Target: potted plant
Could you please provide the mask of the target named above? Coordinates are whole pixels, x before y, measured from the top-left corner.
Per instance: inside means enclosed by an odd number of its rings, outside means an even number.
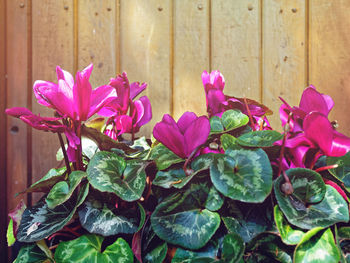
[[[33,89],[39,104],[54,109],[56,117],[41,117],[24,108],[6,109],[7,114],[19,118],[34,128],[57,133],[62,146],[57,155],[63,166],[50,171],[22,193],[43,192],[43,196],[35,205],[26,208],[23,202],[10,214],[11,220],[8,229],[8,241],[10,246],[17,240],[24,243],[15,262],[265,262],[348,262],[350,258],[349,198],[350,194],[350,138],[336,131],[335,124],[327,120],[334,103],[330,97],[320,93],[312,86],[304,89],[299,106],[291,106],[281,98],[280,115],[283,127],[282,133],[272,129],[266,117],[272,113],[269,108],[251,99],[232,97],[224,94],[225,79],[219,71],[202,73],[208,116],[198,116],[192,112],[185,112],[176,122],[168,113],[154,126],[152,138],[137,138],[136,134],[152,117],[151,103],[146,96],[135,99],[148,86],[143,83],[129,83],[126,72],[114,78],[107,85],[92,89],[89,80],[92,65],[73,76],[57,66],[57,83],[36,80]],[[96,114],[104,117],[91,119]]]

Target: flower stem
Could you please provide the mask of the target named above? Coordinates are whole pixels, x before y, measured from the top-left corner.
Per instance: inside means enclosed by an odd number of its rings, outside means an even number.
[[[202,145],[200,145],[196,147],[186,160],[184,164],[183,169],[185,172],[186,176],[190,176],[194,171],[190,168],[188,168],[188,166],[190,162],[193,157],[197,152]]]
[[[64,158],[66,167],[68,174],[72,173],[71,172],[69,160],[67,154],[63,140],[61,133],[57,132],[60,143]]]
[[[247,110],[250,122],[250,125],[253,130],[254,130],[254,123],[249,107],[246,99],[244,96],[243,100],[244,99],[246,110]]]
[[[77,146],[76,154],[77,158],[76,163],[77,161],[77,168],[78,170],[82,170],[83,166],[82,161],[82,148],[81,131],[81,123],[79,120],[76,130],[76,134],[80,141],[80,144],[78,145]]]

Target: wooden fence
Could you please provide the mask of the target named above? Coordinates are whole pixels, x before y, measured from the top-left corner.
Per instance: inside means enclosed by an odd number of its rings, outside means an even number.
[[[0,0],[0,107],[1,113],[0,124],[1,150],[0,167],[1,241],[3,241],[7,210],[13,209],[21,197],[14,198],[14,194],[24,189],[27,185],[43,176],[48,169],[56,165],[55,154],[58,147],[56,135],[32,130],[19,120],[5,117],[3,112],[6,107],[22,106],[31,108],[33,112],[48,116],[53,112],[37,104],[32,92],[32,83],[38,79],[56,81],[55,70],[56,64],[71,72],[75,72],[93,62],[94,66],[91,81],[94,87],[104,84],[118,73],[126,70],[131,81],[141,81],[149,84],[146,94],[150,98],[153,109],[153,121],[143,130],[143,134],[150,135],[152,126],[166,113],[172,113],[177,119],[186,109],[201,114],[205,113],[205,97],[201,81],[201,71],[218,69],[224,74],[226,81],[225,93],[236,96],[253,98],[261,101],[272,108],[275,114],[271,119],[274,127],[279,127],[278,112],[280,95],[291,104],[297,105],[303,89],[309,84],[313,84],[322,92],[331,95],[335,101],[335,108],[331,116],[339,121],[340,130],[350,135],[350,116],[346,106],[350,99],[350,1],[346,0],[150,0]]]

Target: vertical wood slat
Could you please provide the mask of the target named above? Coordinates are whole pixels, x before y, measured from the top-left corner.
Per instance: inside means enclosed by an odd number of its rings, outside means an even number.
[[[117,64],[116,59],[116,35],[115,26],[117,10],[116,9],[116,0],[97,1],[93,0],[78,0],[78,70],[80,71],[92,62],[94,63],[94,68],[91,75],[90,82],[93,88],[99,86],[108,84],[110,78],[115,77]]]
[[[159,122],[165,113],[170,113],[171,109],[171,54],[171,36],[172,6],[171,1],[155,0],[148,1],[138,0],[125,0],[121,2],[121,23],[120,27],[121,31],[121,70],[126,71],[130,82],[138,81],[148,83],[148,88],[140,96],[147,95],[151,102],[153,110],[153,117],[150,123],[141,129],[140,134],[144,135],[149,138],[152,132],[152,128],[156,122]]]
[[[0,128],[1,126],[0,133],[0,196],[0,260],[2,262],[6,262],[8,257],[7,248],[6,236],[7,218],[7,186],[6,159],[7,158],[6,153],[7,140],[6,137],[6,117],[4,112],[6,107],[6,81],[5,77],[6,73],[6,47],[5,43],[6,35],[6,5],[5,0],[0,0],[0,66]]]
[[[205,95],[201,79],[201,75],[204,70],[210,71],[209,21],[210,7],[210,2],[207,0],[195,0],[187,1],[182,0],[178,1],[174,1],[174,52],[174,70],[173,107],[175,119],[179,118],[184,111],[192,111],[199,115],[206,114]]]
[[[58,64],[64,69],[74,74],[73,70],[74,56],[73,52],[74,48],[73,23],[73,0],[68,0],[60,1],[50,0],[43,4],[39,1],[33,1],[32,58],[32,77],[33,81],[40,79],[57,83],[57,79],[55,69]],[[56,155],[59,145],[57,135],[52,133],[35,130],[33,128],[32,135],[32,167],[33,181],[37,181],[50,169],[57,166]],[[37,103],[35,96],[33,96],[32,108],[34,113],[39,113],[43,116],[53,116],[53,110],[45,107]],[[37,201],[39,195],[35,195],[32,201]]]
[[[212,0],[212,23],[211,28],[212,32],[211,37],[212,70],[218,70],[223,73],[226,82],[224,93],[227,95],[250,98],[261,101],[260,69],[260,40],[261,36],[260,27],[260,0],[254,0],[250,1],[242,0],[235,1],[217,0]]]
[[[296,0],[292,1],[286,0],[281,1],[265,0],[263,6],[263,30],[262,34],[263,40],[263,78],[262,82],[263,88],[263,103],[272,109],[274,113],[269,119],[274,129],[281,130],[281,126],[279,118],[279,107],[281,103],[278,97],[281,96],[291,105],[298,105],[302,91],[306,86],[306,80],[307,80],[305,64],[306,56],[306,13],[304,0]]]
[[[6,45],[6,49],[7,93],[7,107],[27,107],[27,81],[28,75],[27,62],[28,57],[27,46],[27,33],[28,19],[27,14],[28,5],[24,4],[25,2],[17,0],[7,0],[6,3]],[[22,196],[14,197],[15,194],[23,190],[27,187],[27,169],[28,165],[27,160],[27,125],[20,120],[12,117],[8,117],[6,129],[7,134],[7,205],[8,211],[13,210],[22,198],[26,200],[26,196]]]
[[[310,5],[309,9],[310,13],[309,35],[310,43],[309,47],[310,53],[309,59],[310,77],[310,84],[315,85],[317,89],[321,92],[331,96],[336,103],[330,115],[330,120],[337,119],[339,126],[339,131],[343,132],[350,137],[350,116],[348,108],[350,100],[350,54],[349,50],[350,40],[350,35],[349,31],[350,25],[350,19],[349,15],[350,9],[350,2],[343,0],[333,1],[321,0],[319,1],[310,1]]]

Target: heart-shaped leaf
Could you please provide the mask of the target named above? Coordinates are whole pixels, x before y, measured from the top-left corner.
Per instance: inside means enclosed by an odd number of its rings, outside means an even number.
[[[32,207],[28,208],[24,211],[17,235],[17,239],[22,242],[33,242],[41,240],[62,229],[70,220],[73,216],[75,212],[77,207],[83,202],[86,197],[88,193],[88,184],[84,184],[80,190],[78,197],[73,197],[61,205],[58,206],[53,209],[49,209],[44,199],[42,199],[36,204]]]
[[[46,202],[49,208],[52,209],[68,200],[72,195],[74,191],[78,186],[84,177],[86,177],[86,173],[82,171],[74,171],[69,175],[68,180],[68,182],[64,181],[59,182],[55,184],[51,190],[46,198]]]
[[[335,168],[329,170],[331,174],[333,174],[336,178],[344,183],[344,185],[348,191],[349,193],[350,191],[350,153],[349,151],[346,155],[339,157],[327,157],[327,165],[332,165],[337,164],[338,166],[339,167]]]
[[[24,191],[20,192],[19,194],[35,192],[48,192],[51,188],[54,185],[58,182],[63,180],[65,179],[64,175],[66,171],[66,167],[61,167],[63,168],[54,169],[50,169],[47,174],[38,181],[33,184],[28,188]]]
[[[274,186],[275,195],[279,206],[289,222],[294,225],[303,229],[311,229],[315,227],[327,227],[338,222],[348,222],[349,218],[349,212],[347,203],[337,191],[332,187],[326,184],[326,193],[323,195],[322,185],[319,181],[317,176],[308,176],[311,174],[307,169],[295,168],[298,170],[291,169],[286,172],[290,179],[294,189],[297,195],[287,195],[281,192],[281,184],[284,183],[283,175],[276,179]],[[324,196],[321,202],[313,204],[306,204],[303,200],[315,202],[320,199]],[[293,178],[295,174],[299,174],[294,181]],[[303,172],[305,172],[305,176],[303,178]],[[309,185],[309,180],[310,178],[311,185]]]
[[[190,188],[185,191],[178,192],[172,195],[167,198],[157,206],[151,217],[152,228],[160,238],[172,244],[179,245],[186,248],[193,249],[198,249],[204,246],[209,241],[220,225],[220,218],[218,214],[205,209],[205,203],[208,197],[209,188],[207,184],[191,184]]]
[[[163,261],[166,256],[168,247],[166,242],[163,243],[159,245],[151,251],[146,254],[143,259],[143,263],[164,262]]]
[[[241,236],[235,233],[230,233],[225,236],[223,241],[222,250],[222,258],[224,262],[231,263],[240,262],[238,261],[242,259],[245,248],[245,246]]]
[[[221,154],[215,155],[215,159],[210,167],[210,176],[214,185],[223,195],[235,200],[254,203],[259,203],[264,201],[271,191],[272,187],[272,170],[269,159],[266,154],[262,149],[250,150],[242,149],[236,150],[228,149],[225,155]]]
[[[221,118],[217,116],[214,116],[210,118],[211,131],[211,134],[217,134],[230,131],[241,127],[245,125],[249,122],[249,117],[238,110],[231,110],[233,109],[225,111],[222,115]]]
[[[336,245],[331,229],[322,230],[322,228],[315,228],[306,233],[300,242],[297,246],[294,253],[294,262],[316,263],[317,262],[338,263],[340,259],[340,253]]]
[[[74,240],[65,242],[60,242],[55,252],[55,261],[58,263],[75,263],[96,262],[100,263],[119,262],[133,262],[133,256],[132,251],[127,242],[123,239],[119,238],[112,244],[106,247],[105,251],[101,251],[103,239],[103,237],[96,235],[84,235]]]
[[[274,143],[275,142],[282,139],[283,135],[280,133],[276,131],[272,130],[263,130],[259,131],[255,131],[247,133],[244,134],[237,138],[237,143],[243,146],[250,147],[272,147]]]
[[[220,139],[222,147],[224,150],[225,151],[230,148],[234,148],[237,147],[237,138],[229,134],[225,133],[226,134],[221,135]]]
[[[138,200],[141,196],[146,184],[146,175],[144,170],[147,163],[142,161],[132,160],[127,162],[121,157],[114,153],[101,151],[101,152],[96,153],[89,163],[87,170],[87,177],[92,186],[102,192],[107,192],[114,193],[122,199],[129,202]]]
[[[103,236],[107,236],[119,234],[123,233],[128,234],[134,233],[137,231],[142,220],[142,213],[141,209],[143,209],[141,205],[138,206],[137,209],[118,209],[111,205],[99,201],[89,197],[82,205],[78,211],[81,224],[88,232],[95,234],[99,234]]]
[[[173,164],[180,163],[184,161],[184,160],[179,157],[174,153],[166,147],[163,144],[159,143],[151,149],[149,160],[155,160],[158,170],[164,170],[168,168]]]
[[[39,263],[52,262],[40,248],[35,244],[27,244],[22,246],[17,256],[17,257],[13,263]]]
[[[286,244],[289,245],[294,245],[298,244],[304,235],[305,233],[304,231],[300,230],[293,226],[289,224],[287,220],[285,218],[282,212],[277,205],[274,208],[274,217],[276,225],[281,236],[282,241]]]

